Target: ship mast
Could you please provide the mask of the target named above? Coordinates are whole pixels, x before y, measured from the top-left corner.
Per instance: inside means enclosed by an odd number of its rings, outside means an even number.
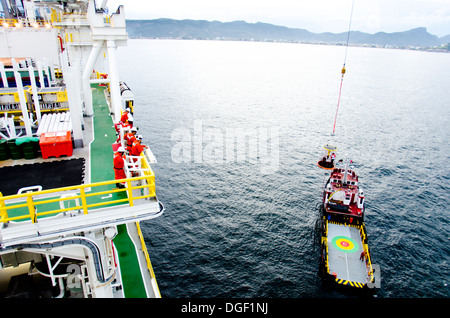
[[[347,157],[346,162],[344,176],[343,180],[343,184],[346,184],[347,180],[347,175],[348,173],[350,160]]]

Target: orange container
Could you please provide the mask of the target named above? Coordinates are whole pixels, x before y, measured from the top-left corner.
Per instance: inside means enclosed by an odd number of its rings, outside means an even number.
[[[71,137],[71,131],[62,131],[60,132],[48,132],[41,135],[39,143],[41,150],[42,156],[45,160],[50,157],[72,156],[73,152]]]

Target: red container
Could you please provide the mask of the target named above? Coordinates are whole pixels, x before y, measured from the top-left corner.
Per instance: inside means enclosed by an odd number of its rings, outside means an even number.
[[[45,159],[52,157],[68,156],[72,156],[73,152],[71,137],[71,131],[62,131],[60,132],[48,132],[41,135],[39,143],[40,145],[42,156]]]

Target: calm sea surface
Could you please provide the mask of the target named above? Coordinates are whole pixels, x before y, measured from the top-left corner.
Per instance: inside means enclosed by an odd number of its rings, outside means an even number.
[[[381,267],[381,287],[378,298],[450,297],[450,54],[367,48],[349,48],[335,136],[331,136],[339,91],[340,75],[345,53],[345,47],[278,43],[156,40],[128,40],[128,46],[117,49],[121,77],[134,91],[136,102],[135,120],[146,144],[150,145],[159,163],[154,165],[158,196],[166,208],[165,215],[155,220],[143,222],[142,227],[162,297],[268,297],[293,298],[316,297],[341,297],[339,293],[324,288],[318,275],[320,250],[316,231],[324,172],[316,166],[323,144],[332,143],[338,147],[338,158],[351,157],[366,196],[366,224],[373,261]],[[268,150],[254,156],[254,134],[259,136],[256,143],[257,149]],[[237,147],[226,149],[227,140]],[[237,141],[242,134],[247,143]]]

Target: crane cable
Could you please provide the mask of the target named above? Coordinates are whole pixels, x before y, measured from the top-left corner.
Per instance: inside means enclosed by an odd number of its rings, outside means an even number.
[[[353,13],[354,4],[354,0],[352,2],[351,14],[350,17],[349,27],[347,37],[346,47],[344,61],[343,67],[341,71],[341,81],[340,85],[339,94],[336,112],[334,121],[333,130],[332,136],[334,136],[336,123],[338,111],[340,103],[341,93],[342,89],[342,85],[344,77],[346,71],[345,67],[346,63],[349,40],[351,30],[351,26]]]

